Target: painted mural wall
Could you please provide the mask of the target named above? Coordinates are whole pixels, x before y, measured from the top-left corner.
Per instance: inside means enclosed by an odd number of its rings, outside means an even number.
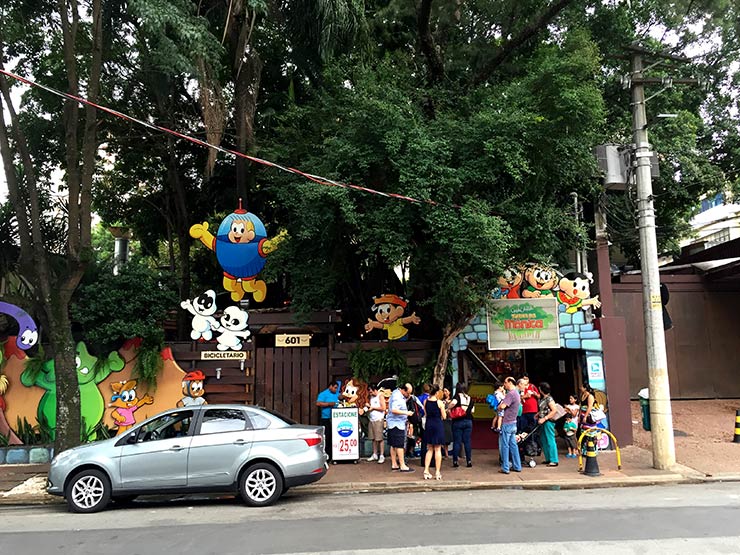
[[[91,355],[83,341],[77,344],[77,374],[81,403],[81,415],[84,420],[84,433],[90,441],[96,438],[96,430],[101,424],[112,434],[121,433],[132,426],[164,410],[178,406],[206,403],[205,377],[199,370],[185,372],[175,361],[169,348],[162,350],[163,368],[158,377],[156,387],[142,384],[134,374],[137,341],[129,341],[118,350],[99,358]],[[3,346],[2,361],[0,367],[0,433],[7,438],[10,445],[22,443],[15,433],[20,423],[27,423],[32,426],[47,426],[53,435],[56,427],[56,385],[53,361],[45,361],[40,369],[33,369],[25,352],[17,348],[15,337],[9,337]]]

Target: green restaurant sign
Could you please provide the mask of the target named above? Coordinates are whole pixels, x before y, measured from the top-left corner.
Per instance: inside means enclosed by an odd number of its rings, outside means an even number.
[[[546,297],[542,298],[498,299],[493,301],[487,313],[488,344],[488,350],[552,348],[559,348],[560,344],[558,320],[558,304],[555,297]]]

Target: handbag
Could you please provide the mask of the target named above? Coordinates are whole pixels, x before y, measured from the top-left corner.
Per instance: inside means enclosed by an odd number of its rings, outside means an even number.
[[[554,421],[558,420],[565,416],[566,412],[563,406],[557,403],[555,403],[555,416],[551,419]]]
[[[593,408],[590,413],[591,420],[594,422],[597,422],[606,418],[606,415],[602,408]]]
[[[449,415],[451,419],[456,420],[454,419],[459,419],[465,417],[467,412],[462,406],[458,405],[457,405],[451,409]]]

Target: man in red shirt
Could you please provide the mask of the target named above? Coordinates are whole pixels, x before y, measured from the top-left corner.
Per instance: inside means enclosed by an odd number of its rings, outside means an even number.
[[[537,424],[537,420],[536,416],[538,412],[538,406],[541,395],[537,387],[529,382],[529,377],[525,374],[522,379],[523,380],[522,407],[522,412],[519,433],[524,432],[530,434]],[[536,443],[537,441],[535,437],[531,436],[531,441],[535,443],[537,451],[539,452],[539,447]]]

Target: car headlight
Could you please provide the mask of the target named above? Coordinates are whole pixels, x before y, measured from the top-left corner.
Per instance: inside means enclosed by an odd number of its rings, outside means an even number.
[[[53,458],[51,462],[51,465],[59,464],[60,463],[64,460],[69,458],[74,454],[73,450],[67,450],[60,453]]]

